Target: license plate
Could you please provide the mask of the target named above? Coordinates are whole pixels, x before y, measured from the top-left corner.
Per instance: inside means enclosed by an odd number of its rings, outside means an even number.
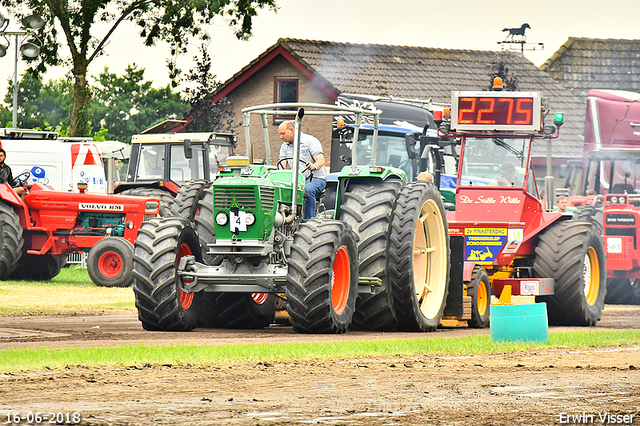
[[[607,252],[610,253],[616,253],[621,254],[622,252],[622,239],[620,238],[607,238]]]

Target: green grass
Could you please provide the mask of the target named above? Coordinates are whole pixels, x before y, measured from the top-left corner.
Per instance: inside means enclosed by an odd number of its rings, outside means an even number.
[[[130,345],[103,348],[21,349],[9,349],[0,351],[0,371],[5,373],[23,370],[60,369],[70,365],[93,366],[128,366],[148,363],[155,364],[193,364],[200,365],[307,360],[316,360],[342,358],[363,358],[381,356],[407,356],[425,354],[456,354],[499,353],[537,349],[609,347],[640,344],[640,330],[584,330],[586,331],[550,332],[548,343],[536,343],[492,342],[489,335],[475,335],[458,338],[427,337],[414,339],[275,344],[271,343],[214,345]]]
[[[74,265],[61,269],[60,274],[48,282],[10,281],[0,281],[0,315],[31,315],[54,314],[94,314],[128,312],[135,312],[133,292],[131,288],[111,288],[97,287],[90,279],[86,270],[78,269]]]

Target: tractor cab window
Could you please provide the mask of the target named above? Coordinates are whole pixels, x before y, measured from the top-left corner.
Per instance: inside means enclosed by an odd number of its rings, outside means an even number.
[[[187,159],[184,154],[184,149],[182,144],[172,145],[171,146],[170,180],[180,185],[182,185],[188,181],[195,179],[204,179],[205,150],[202,144],[193,144],[193,155],[191,159]]]
[[[210,165],[210,169],[212,177],[217,175],[219,167],[226,166],[226,161],[227,157],[233,155],[231,146],[211,145],[210,146],[209,161]]]
[[[164,177],[165,146],[162,144],[142,144],[140,151],[140,160],[138,165],[137,176],[137,180],[156,180],[165,178]]]
[[[589,190],[595,190],[596,193],[604,194],[609,193],[640,193],[640,160],[634,159],[614,159],[606,158],[590,158],[587,163],[585,171],[584,191]]]
[[[474,138],[470,137],[465,139],[461,185],[468,186],[503,186],[522,187],[527,169],[526,164],[526,150],[529,140],[520,138]]]
[[[382,166],[391,166],[403,170],[406,174],[408,179],[413,179],[413,164],[408,155],[404,137],[394,136],[379,135],[377,143],[376,164]],[[368,135],[363,139],[358,141],[356,152],[358,157],[356,163],[358,165],[369,165],[371,162],[371,155],[373,135]]]

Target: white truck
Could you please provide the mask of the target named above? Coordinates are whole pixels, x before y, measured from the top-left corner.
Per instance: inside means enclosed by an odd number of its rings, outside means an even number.
[[[14,177],[24,172],[30,172],[27,184],[42,183],[60,191],[78,192],[77,183],[88,183],[87,192],[100,193],[106,193],[107,188],[103,163],[99,150],[95,143],[85,138],[67,138],[61,137],[55,132],[38,131],[25,129],[18,129],[2,128],[0,132],[0,145],[7,153],[6,163],[11,167]]]

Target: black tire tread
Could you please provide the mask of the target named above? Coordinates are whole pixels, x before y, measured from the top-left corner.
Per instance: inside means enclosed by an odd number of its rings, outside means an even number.
[[[356,310],[354,314],[352,328],[362,330],[385,331],[394,330],[397,326],[391,293],[391,287],[388,281],[388,270],[387,247],[389,236],[389,229],[396,198],[405,183],[395,179],[379,182],[352,183],[348,191],[343,195],[340,210],[340,219],[350,225],[358,237],[358,256],[359,272],[361,276],[381,278],[382,282],[382,288],[377,290],[376,294],[359,294],[356,303]]]
[[[443,202],[439,192],[433,184],[422,182],[408,183],[398,196],[396,206],[394,210],[389,239],[389,280],[392,286],[393,301],[400,330],[406,331],[435,331],[439,324],[445,305],[448,292],[449,278],[448,274],[450,259],[446,217]],[[427,197],[437,201],[443,220],[443,224],[447,242],[446,247],[447,259],[446,286],[439,315],[431,319],[426,319],[419,310],[414,292],[413,267],[414,240],[417,220],[422,203]]]
[[[167,191],[161,189],[144,187],[139,187],[137,188],[132,188],[123,190],[120,194],[125,195],[140,196],[147,197],[151,197],[160,199],[159,216],[164,217],[172,217],[173,215],[171,210],[174,200],[172,194]]]
[[[604,303],[606,291],[606,275],[603,244],[601,235],[592,222],[572,220],[558,222],[553,224],[540,234],[538,244],[535,250],[536,256],[533,266],[534,274],[539,277],[549,277],[555,279],[555,294],[551,296],[538,296],[536,300],[546,302],[550,325],[560,325],[593,326],[599,320]],[[588,306],[584,293],[583,274],[584,255],[591,244],[597,252],[602,254],[599,259],[600,265],[600,291],[594,306]]]
[[[0,279],[5,280],[9,278],[11,274],[17,266],[21,257],[24,243],[23,236],[23,227],[21,226],[19,218],[13,207],[9,204],[4,202],[0,202],[1,243],[0,262]]]
[[[172,215],[176,217],[182,217],[193,221],[198,207],[198,203],[204,195],[204,190],[211,186],[212,182],[204,179],[196,179],[187,182],[180,188],[171,207]]]
[[[197,314],[192,306],[189,310],[185,310],[180,304],[176,282],[177,263],[177,255],[180,236],[184,229],[189,226],[186,220],[178,218],[170,218],[166,219],[154,218],[143,223],[139,231],[135,246],[133,259],[134,263],[133,273],[134,283],[135,304],[138,310],[138,316],[143,326],[147,330],[178,331],[187,331],[195,328],[197,321]]]
[[[293,330],[300,333],[313,333],[334,334],[346,332],[352,320],[356,300],[358,279],[356,235],[346,223],[339,221],[315,218],[302,223],[294,236],[289,263],[287,291],[287,306]],[[349,294],[343,312],[337,313],[333,307],[331,297],[331,286],[335,254],[343,244],[347,249],[349,257],[351,276]]]

